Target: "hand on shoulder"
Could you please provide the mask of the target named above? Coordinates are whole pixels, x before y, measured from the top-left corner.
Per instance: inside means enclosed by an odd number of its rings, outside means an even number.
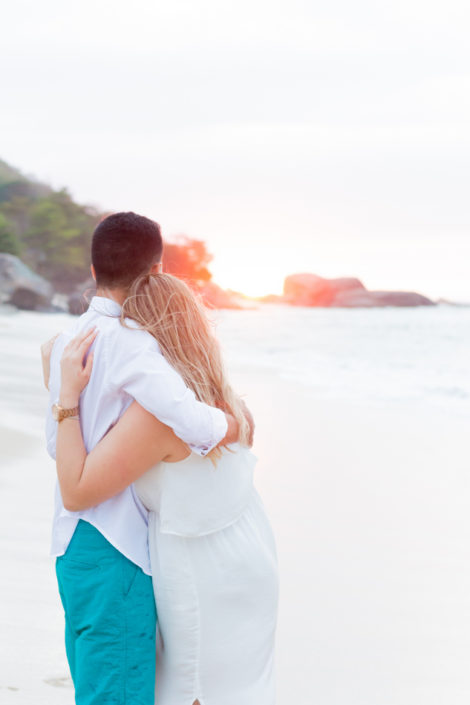
[[[97,328],[91,328],[73,338],[65,347],[61,360],[61,385],[60,398],[62,405],[69,406],[75,406],[78,402],[79,396],[88,383],[91,375],[93,362],[93,354],[89,353],[91,346],[95,340],[98,333]]]

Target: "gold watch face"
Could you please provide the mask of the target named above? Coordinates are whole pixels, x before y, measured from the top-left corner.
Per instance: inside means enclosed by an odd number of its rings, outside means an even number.
[[[55,421],[59,421],[59,417],[61,409],[61,407],[57,404],[53,404],[52,409],[52,414],[53,418]]]

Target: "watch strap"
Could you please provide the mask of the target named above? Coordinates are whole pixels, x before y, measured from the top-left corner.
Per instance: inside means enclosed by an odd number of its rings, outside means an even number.
[[[66,409],[61,408],[59,412],[58,421],[59,422],[67,418],[74,417],[78,417],[79,415],[79,408],[77,405],[77,407]]]

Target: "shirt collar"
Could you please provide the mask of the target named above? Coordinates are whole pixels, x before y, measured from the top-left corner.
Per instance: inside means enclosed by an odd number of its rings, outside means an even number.
[[[115,301],[109,298],[100,296],[94,296],[91,301],[89,308],[92,309],[101,314],[111,316],[119,316],[121,312],[121,306]]]

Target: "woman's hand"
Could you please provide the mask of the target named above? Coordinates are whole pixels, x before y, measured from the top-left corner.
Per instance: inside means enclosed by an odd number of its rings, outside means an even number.
[[[53,346],[59,334],[57,334],[45,343],[41,347],[41,358],[42,362],[43,378],[46,389],[49,390],[50,366],[50,360]]]
[[[71,340],[65,348],[61,360],[61,387],[59,403],[65,408],[72,408],[78,405],[80,394],[87,385],[91,375],[93,360],[93,353],[89,354],[84,365],[84,359],[96,337],[98,332],[96,328],[92,328],[86,332],[82,333]]]

